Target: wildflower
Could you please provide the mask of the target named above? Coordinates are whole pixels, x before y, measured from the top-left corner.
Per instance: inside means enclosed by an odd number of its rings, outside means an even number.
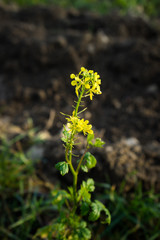
[[[71,83],[72,86],[77,86],[75,87],[75,92],[76,92],[76,94],[78,96],[79,95],[79,92],[78,92],[82,85],[83,85],[82,80],[78,77],[77,76],[74,77],[75,80],[74,80]],[[72,74],[71,74],[72,75]],[[74,74],[73,75],[74,75]],[[73,76],[72,76],[73,77]]]
[[[66,118],[68,121],[67,126],[70,130],[70,131],[74,132],[78,132],[82,129],[79,129],[78,123],[79,121],[78,117],[74,116],[70,116],[70,118]]]
[[[75,77],[75,74],[71,74],[70,77],[72,79],[76,78]]]
[[[89,123],[89,121],[88,120],[84,121],[84,119],[81,119],[79,123],[79,124],[81,127],[84,135],[89,134],[93,134],[92,125],[87,123]]]
[[[89,134],[93,134],[92,125],[87,123],[89,123],[89,122],[87,119],[86,121],[83,119],[79,119],[78,117],[74,116],[69,116],[71,117],[66,119],[68,120],[67,127],[68,127],[70,131],[71,133],[71,131],[75,133],[78,132],[83,132],[84,135]]]
[[[97,72],[95,72],[92,70],[87,70],[86,68],[82,67],[81,66],[81,70],[78,75],[72,74],[70,76],[71,80],[72,78],[71,85],[74,86],[75,86],[75,91],[77,96],[79,96],[79,93],[83,88],[84,96],[90,96],[90,100],[92,100],[95,93],[96,94],[101,94],[102,92],[100,90],[101,81],[100,77]]]
[[[81,67],[81,72],[84,72],[86,69],[83,67]]]

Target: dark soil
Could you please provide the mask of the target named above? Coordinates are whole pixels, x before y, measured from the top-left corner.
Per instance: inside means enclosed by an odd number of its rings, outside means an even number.
[[[35,7],[21,9],[15,8],[7,8],[0,6],[0,112],[1,116],[0,125],[0,131],[9,135],[19,133],[27,128],[29,118],[33,119],[33,124],[52,137],[46,142],[43,157],[44,161],[42,168],[52,180],[60,176],[55,170],[51,170],[55,162],[62,160],[64,151],[59,138],[65,119],[59,112],[70,114],[72,110],[72,105],[75,97],[73,88],[70,84],[70,73],[78,73],[81,66],[97,71],[100,75],[102,80],[102,95],[95,97],[93,101],[86,104],[88,108],[84,117],[89,119],[98,135],[102,136],[106,143],[105,149],[98,151],[94,151],[99,161],[97,168],[90,173],[98,182],[104,182],[109,178],[114,185],[124,178],[133,186],[138,178],[143,181],[146,188],[153,186],[160,190],[160,32],[157,25],[139,17],[121,17],[117,15],[104,16],[73,10],[65,10],[57,8]],[[135,170],[137,175],[131,175]]]

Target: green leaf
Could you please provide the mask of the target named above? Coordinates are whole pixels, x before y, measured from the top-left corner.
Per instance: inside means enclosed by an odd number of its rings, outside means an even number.
[[[63,137],[60,139],[64,142],[67,143],[69,139],[70,135],[70,134],[67,130],[65,126],[63,128]]]
[[[81,240],[87,240],[91,239],[91,232],[88,228],[83,226],[79,226],[76,230],[75,233],[70,235],[69,238],[66,239]]]
[[[82,201],[80,208],[81,210],[81,215],[84,216],[88,214],[90,208],[90,204],[88,202]]]
[[[91,196],[91,194],[89,193],[87,188],[85,187],[87,186],[81,185],[81,187],[79,191],[78,192],[78,201],[82,200],[88,202],[90,202]]]
[[[88,144],[93,147],[97,147],[102,148],[105,143],[105,142],[100,139],[102,138],[96,138],[94,141],[94,134],[88,134],[87,139]]]
[[[53,190],[51,193],[53,198],[52,203],[53,205],[58,207],[60,209],[64,203],[65,203],[66,199],[70,199],[71,197],[71,196],[67,191],[63,190]]]
[[[70,193],[71,196],[73,196],[73,187],[71,186],[69,187],[68,188],[68,189]]]
[[[84,172],[88,172],[88,167],[87,166],[82,164],[81,167],[81,168]]]
[[[111,216],[108,210],[102,203],[97,200],[94,201],[96,202],[91,203],[91,208],[92,210],[90,214],[89,215],[89,219],[90,221],[94,221],[98,220],[100,216],[102,211],[104,212],[106,216],[107,216],[105,220],[100,223],[104,224],[108,223],[109,225],[111,221]]]
[[[88,172],[88,169],[90,169],[96,166],[97,162],[96,158],[89,152],[87,152],[84,157],[81,167],[81,168],[84,172]]]
[[[69,170],[68,163],[64,161],[62,162],[60,162],[55,165],[55,167],[59,170],[61,175],[63,176],[69,172]]]
[[[65,230],[66,226],[62,223],[54,223],[52,224],[51,224],[47,226],[43,227],[39,229],[38,229],[37,233],[33,236],[33,239],[37,239],[37,237],[40,237],[41,239],[45,239],[52,240],[53,239],[53,235],[56,236],[56,239],[61,239],[63,238],[59,238],[64,235]]]
[[[105,142],[100,139],[102,138],[96,138],[96,140],[94,144],[95,148],[96,147],[102,148],[105,143]]]
[[[90,144],[90,143],[94,138],[94,134],[88,134],[87,139],[88,144]]]
[[[88,179],[85,183],[85,181],[82,182],[80,190],[78,192],[78,201],[82,200],[88,202],[90,202],[91,196],[92,195],[88,192],[93,192],[95,188],[94,184],[94,180],[92,179]]]
[[[83,222],[80,222],[79,228],[77,230],[78,236],[79,238],[77,239],[83,240],[87,240],[91,239],[91,231],[86,227],[87,225],[85,221],[81,221]]]
[[[111,215],[108,209],[106,208],[103,209],[103,210],[105,213],[107,217],[106,218],[104,221],[101,221],[102,224],[110,224],[111,222]]]
[[[89,220],[92,221],[96,221],[100,216],[101,209],[101,205],[96,203],[96,202],[92,203],[91,202],[91,206],[92,210],[89,216]]]
[[[74,200],[74,194],[73,187],[71,186],[67,188],[69,189],[68,190],[70,194],[70,199],[71,201]]]
[[[94,181],[93,179],[89,178],[86,183],[87,188],[89,192],[93,192],[95,190]]]

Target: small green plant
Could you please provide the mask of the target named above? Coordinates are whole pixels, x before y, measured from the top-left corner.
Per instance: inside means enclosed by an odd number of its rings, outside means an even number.
[[[103,203],[97,200],[92,201],[91,194],[95,189],[94,180],[90,178],[82,182],[79,189],[77,188],[78,181],[78,177],[80,170],[86,172],[90,169],[96,166],[96,158],[88,151],[93,147],[101,148],[105,143],[99,138],[94,139],[94,133],[91,125],[88,120],[81,119],[80,114],[87,109],[78,110],[82,105],[82,99],[89,97],[92,101],[94,94],[101,94],[100,87],[101,82],[100,77],[97,73],[82,67],[78,75],[71,74],[70,76],[72,80],[70,85],[75,86],[75,91],[78,99],[75,106],[71,116],[67,114],[67,125],[64,127],[62,141],[64,142],[65,152],[65,161],[59,162],[55,166],[59,170],[62,177],[70,171],[73,176],[73,186],[68,187],[68,191],[64,190],[53,191],[53,204],[56,205],[60,215],[49,225],[39,230],[36,235],[46,239],[71,240],[86,240],[91,239],[91,233],[87,223],[94,222],[101,218],[101,223],[106,224],[110,224],[111,218],[110,213]],[[81,133],[88,138],[85,149],[81,157],[74,154],[73,150],[76,145],[80,144],[78,136]]]

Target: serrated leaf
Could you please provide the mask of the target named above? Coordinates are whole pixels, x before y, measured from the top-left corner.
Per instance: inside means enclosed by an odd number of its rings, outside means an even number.
[[[111,222],[111,215],[108,209],[106,208],[102,210],[105,212],[105,213],[107,217],[106,218],[104,221],[101,221],[102,224],[110,224]]]
[[[81,185],[81,187],[79,191],[78,192],[78,201],[83,200],[83,201],[90,202],[91,196],[91,195],[88,191],[87,187],[83,185]]]
[[[87,163],[86,164],[89,169],[90,169],[96,166],[97,162],[96,158],[95,158],[91,153],[87,159]]]
[[[102,138],[98,138],[94,139],[94,135],[88,135],[87,140],[88,144],[93,147],[97,147],[102,148],[105,143],[105,142],[100,139]]]
[[[90,169],[96,166],[97,162],[96,158],[89,152],[87,152],[84,157],[81,167],[81,168],[84,172],[88,172],[88,169]]]
[[[100,205],[95,202],[91,203],[91,206],[92,210],[90,214],[89,215],[89,220],[92,221],[96,221],[100,216],[101,209],[101,205]]]
[[[88,202],[82,201],[80,208],[81,210],[81,214],[82,216],[86,216],[88,213],[90,208],[90,204]]]
[[[59,170],[61,175],[63,176],[69,172],[69,167],[67,162],[63,161],[64,162],[60,162],[55,165],[56,169],[58,169]]]
[[[95,147],[103,148],[101,147],[106,143],[100,139],[102,138],[96,138],[96,140],[94,144]]]
[[[77,230],[78,235],[79,239],[83,240],[87,240],[91,239],[91,231],[85,226],[87,226],[86,222],[82,221],[80,224],[78,229]]]
[[[94,184],[94,180],[92,179],[87,179],[89,180],[85,181],[82,182],[80,190],[78,192],[78,202],[80,199],[87,202],[90,202],[91,196],[92,195],[88,192],[93,192],[95,188]]]
[[[86,183],[87,184],[87,188],[89,192],[93,192],[95,190],[94,181],[93,179],[89,178]]]
[[[89,229],[85,227],[86,228],[80,228],[78,235],[79,238],[77,238],[83,240],[87,240],[91,239],[91,231]]]
[[[111,216],[108,210],[102,203],[97,200],[94,201],[96,202],[91,203],[91,208],[92,210],[90,214],[89,215],[89,219],[90,221],[94,221],[98,220],[98,219],[100,216],[102,211],[104,211],[107,217],[106,217],[105,221],[103,221],[100,223],[106,224],[106,223],[110,224],[111,220]]]

